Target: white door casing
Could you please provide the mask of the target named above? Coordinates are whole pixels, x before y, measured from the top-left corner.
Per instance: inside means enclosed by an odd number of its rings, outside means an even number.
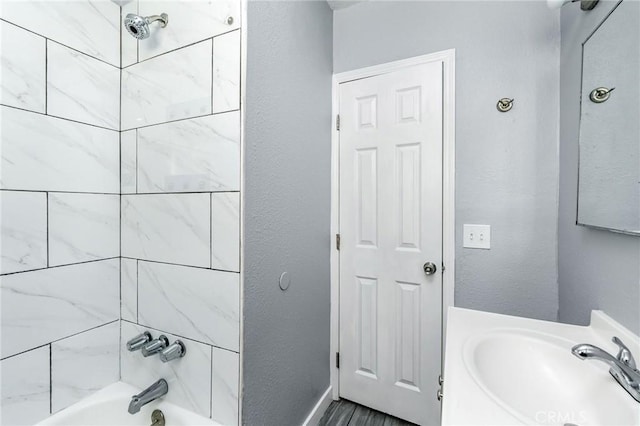
[[[443,61],[435,61],[341,84],[339,90],[340,131],[339,136],[339,230],[341,238],[339,257],[339,347],[340,353],[339,392],[340,396],[416,423],[429,424],[439,423],[440,405],[435,396],[441,369],[443,222]],[[437,273],[427,276],[422,269],[425,262],[433,262],[438,268]]]

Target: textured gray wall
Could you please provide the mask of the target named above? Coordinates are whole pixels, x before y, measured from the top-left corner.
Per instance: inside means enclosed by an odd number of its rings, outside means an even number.
[[[592,11],[584,14],[578,7],[562,7],[561,25],[562,33],[561,64],[560,131],[560,197],[559,220],[559,288],[560,320],[567,323],[588,324],[591,309],[601,309],[636,333],[640,333],[640,238],[576,226],[576,218],[578,168],[578,150],[580,115],[581,65],[582,43],[617,3],[612,1],[602,2]],[[637,69],[629,69],[629,72],[639,73]]]
[[[558,299],[557,269],[558,99],[559,50],[560,44],[559,13],[548,9],[545,2],[367,2],[334,12],[334,71],[339,72],[456,47],[456,306],[550,320],[557,319]],[[464,223],[490,224],[492,228],[492,247],[490,251],[462,249],[462,227]],[[504,114],[497,111],[494,104],[502,97],[515,97],[515,106],[511,112]]]
[[[244,276],[243,423],[250,425],[300,425],[329,384],[330,280],[329,276],[331,79],[332,69],[332,13],[325,1],[287,2],[250,1],[248,7],[248,49],[246,91],[244,222]],[[293,279],[287,292],[279,291],[278,280],[282,271],[288,271]]]

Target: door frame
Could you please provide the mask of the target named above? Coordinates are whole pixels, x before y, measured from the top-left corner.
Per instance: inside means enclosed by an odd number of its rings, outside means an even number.
[[[331,145],[331,219],[330,230],[331,234],[330,267],[331,286],[330,341],[330,380],[333,400],[339,399],[339,370],[336,365],[336,355],[339,351],[339,341],[340,325],[339,316],[340,308],[339,253],[336,247],[335,235],[339,233],[339,134],[337,127],[337,115],[339,111],[339,92],[340,84],[355,80],[367,78],[400,70],[413,66],[435,62],[443,62],[443,189],[442,195],[443,199],[443,233],[442,237],[443,251],[443,263],[446,268],[443,272],[442,281],[442,363],[444,363],[444,346],[447,316],[447,308],[454,305],[455,267],[455,48],[442,51],[335,74],[332,78],[332,122]]]

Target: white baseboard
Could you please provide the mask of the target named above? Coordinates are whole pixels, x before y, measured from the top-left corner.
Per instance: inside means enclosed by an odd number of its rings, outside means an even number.
[[[330,385],[329,387],[320,398],[308,416],[304,421],[302,426],[317,426],[324,413],[331,403],[332,401],[332,388]]]

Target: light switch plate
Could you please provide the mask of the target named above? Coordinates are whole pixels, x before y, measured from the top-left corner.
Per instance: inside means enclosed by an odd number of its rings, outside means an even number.
[[[463,224],[463,248],[490,249],[491,241],[491,229],[490,225]]]

